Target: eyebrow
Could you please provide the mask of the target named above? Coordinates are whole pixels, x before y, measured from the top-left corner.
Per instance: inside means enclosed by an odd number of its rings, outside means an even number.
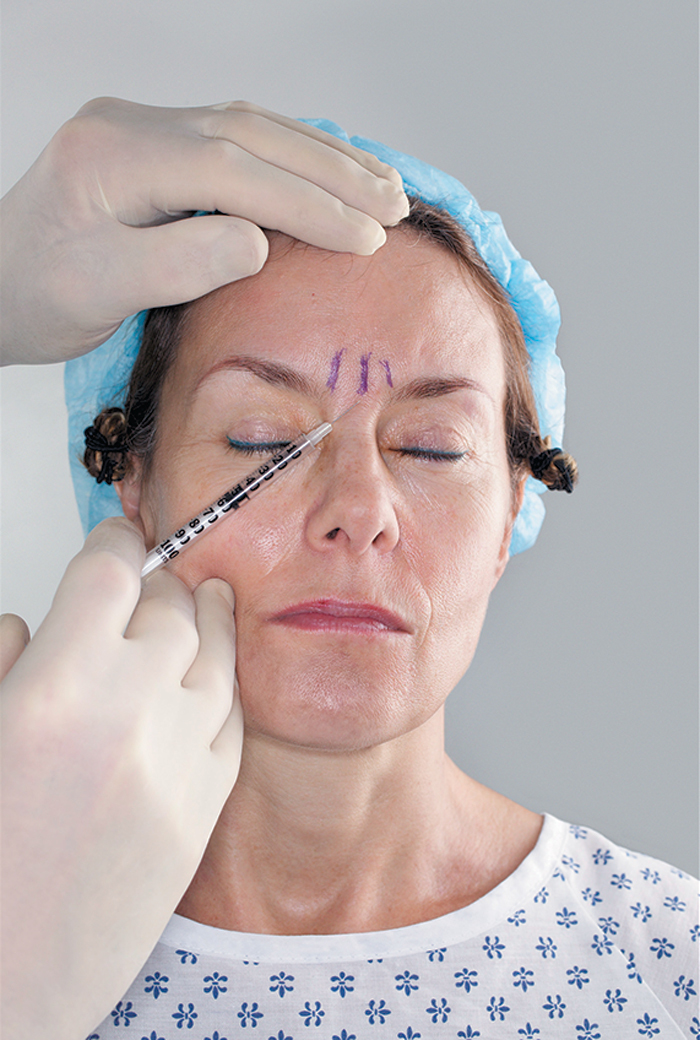
[[[461,389],[471,389],[491,397],[481,384],[468,378],[455,376],[434,378],[426,377],[418,378],[399,388],[393,396],[395,401],[404,401],[410,399],[418,399],[442,396],[455,392]]]
[[[206,381],[220,371],[235,370],[247,371],[271,385],[288,389],[309,397],[317,396],[317,388],[303,375],[294,369],[281,363],[249,355],[234,355],[218,362],[201,377],[194,388],[195,394]],[[455,376],[446,377],[419,377],[396,389],[391,396],[393,401],[398,402],[414,399],[423,399],[444,396],[462,389],[470,389],[490,396],[481,384],[467,377]]]
[[[239,370],[248,371],[269,384],[291,390],[309,396],[313,396],[315,392],[313,385],[305,376],[290,367],[280,363],[247,355],[238,355],[229,357],[217,363],[200,378],[194,389],[195,394],[207,380],[220,371],[229,370]]]

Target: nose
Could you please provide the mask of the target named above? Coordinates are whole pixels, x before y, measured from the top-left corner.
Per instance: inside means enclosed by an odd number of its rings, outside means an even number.
[[[307,538],[312,547],[318,551],[338,551],[341,547],[358,556],[371,549],[382,554],[393,551],[399,540],[400,532],[392,491],[390,475],[373,440],[363,443],[357,438],[345,440],[340,432],[333,432],[327,440],[317,464],[314,505],[307,520]]]

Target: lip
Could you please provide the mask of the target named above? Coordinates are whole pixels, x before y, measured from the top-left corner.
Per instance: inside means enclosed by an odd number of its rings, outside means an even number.
[[[326,631],[398,632],[409,633],[409,627],[400,616],[384,608],[374,604],[326,598],[295,604],[284,609],[271,617],[271,621],[307,630]]]

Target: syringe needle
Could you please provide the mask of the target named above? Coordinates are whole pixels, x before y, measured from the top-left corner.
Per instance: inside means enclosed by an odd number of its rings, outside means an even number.
[[[360,400],[358,399],[334,419],[331,421],[331,425],[335,425],[338,421],[347,415],[356,405],[360,403]]]

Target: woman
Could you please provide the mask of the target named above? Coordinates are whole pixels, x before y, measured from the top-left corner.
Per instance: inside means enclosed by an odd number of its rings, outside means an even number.
[[[295,434],[342,415],[319,452],[278,487],[175,561],[170,568],[192,590],[211,577],[224,577],[235,591],[237,671],[246,730],[240,774],[192,883],[148,963],[93,1037],[130,1026],[153,1038],[186,1028],[222,1040],[256,1029],[275,1040],[316,1032],[327,1037],[626,1036],[688,1035],[697,987],[692,954],[694,884],[662,864],[627,852],[592,832],[535,814],[470,780],[444,757],[443,701],[472,660],[491,590],[505,570],[514,532],[520,549],[533,541],[540,521],[528,475],[569,491],[576,477],[574,461],[541,437],[562,424],[563,388],[554,354],[555,308],[548,289],[512,250],[497,220],[485,218],[462,187],[416,161],[362,141],[402,173],[409,193],[423,198],[372,258],[338,256],[270,234],[270,259],[259,274],[179,309],[149,316],[124,409],[108,407],[89,430],[86,463],[98,481],[90,507],[92,522],[104,510],[104,484],[114,480],[124,513],[154,545]],[[128,368],[144,324],[137,322],[68,378],[74,430],[83,425],[85,384],[91,400],[118,384],[113,359]],[[528,343],[536,397],[526,380]]]

